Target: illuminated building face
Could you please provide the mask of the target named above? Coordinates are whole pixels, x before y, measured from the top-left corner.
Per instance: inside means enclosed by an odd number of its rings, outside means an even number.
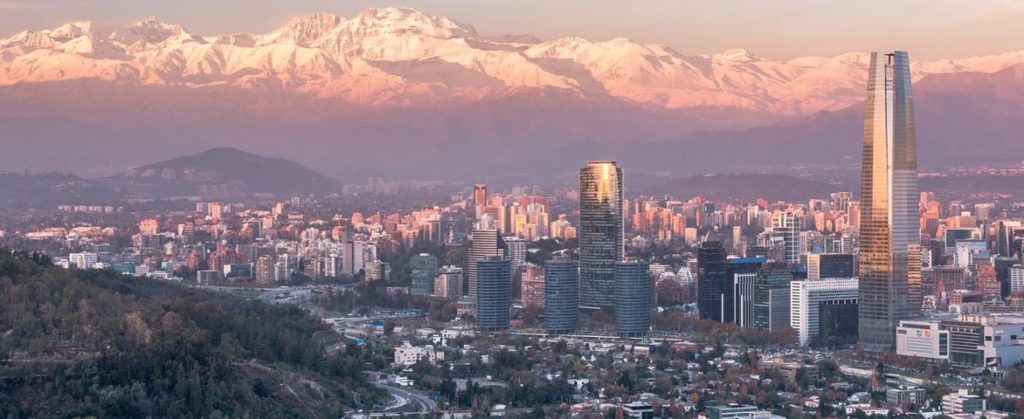
[[[909,61],[907,52],[877,53],[871,55],[867,93],[863,148],[859,261],[860,270],[859,341],[866,349],[879,350],[894,346],[895,330],[900,320],[914,317],[920,310],[920,238],[919,225],[916,140],[912,100]]]
[[[611,308],[614,304],[614,275],[615,263],[624,257],[623,222],[623,204],[622,173],[614,161],[592,161],[580,170],[580,225],[577,232],[580,242],[580,306]]]

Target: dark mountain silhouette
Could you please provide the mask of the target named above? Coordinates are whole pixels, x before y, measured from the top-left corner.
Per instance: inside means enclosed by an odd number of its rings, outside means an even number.
[[[295,162],[278,158],[268,158],[233,148],[214,148],[201,153],[155,163],[132,169],[105,180],[127,188],[133,195],[161,197],[178,195],[229,196],[260,193],[286,196],[310,194],[327,194],[341,192],[340,182],[309,169]]]

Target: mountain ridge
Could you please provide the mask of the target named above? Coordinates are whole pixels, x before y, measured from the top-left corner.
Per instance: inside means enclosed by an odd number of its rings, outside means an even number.
[[[622,37],[600,42],[571,37],[542,41],[523,36],[505,37],[481,36],[473,26],[408,8],[370,8],[350,18],[327,13],[315,13],[293,18],[284,25],[265,34],[244,33],[203,36],[192,34],[183,27],[150,18],[124,28],[79,20],[51,30],[21,32],[0,41],[0,85],[93,79],[129,85],[202,87],[217,86],[259,90],[266,94],[283,91],[300,93],[315,98],[329,98],[363,106],[400,107],[474,102],[524,91],[535,93],[547,88],[562,90],[585,99],[622,101],[655,109],[683,109],[695,107],[729,107],[781,116],[794,116],[844,108],[861,100],[868,57],[866,53],[849,53],[828,57],[800,57],[787,60],[767,60],[740,48],[714,54],[684,55],[662,44],[637,42]],[[913,63],[915,81],[928,75],[973,71],[992,73],[1024,62],[1024,50],[997,55]]]

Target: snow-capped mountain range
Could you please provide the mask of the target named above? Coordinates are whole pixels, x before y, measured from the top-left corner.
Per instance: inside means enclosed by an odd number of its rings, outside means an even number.
[[[654,110],[676,110],[700,107],[733,108],[779,116],[800,116],[819,111],[844,109],[863,100],[868,56],[864,53],[849,53],[831,57],[803,57],[780,61],[762,58],[739,48],[712,55],[686,56],[663,45],[642,43],[622,38],[599,42],[573,37],[542,41],[529,36],[484,37],[472,26],[405,8],[369,9],[349,19],[324,12],[295,18],[280,28],[264,34],[196,35],[181,27],[151,18],[125,28],[88,22],[72,22],[51,30],[25,31],[0,41],[0,88],[37,83],[87,80],[108,82],[120,87],[235,88],[247,91],[286,92],[350,104],[392,108],[430,106],[449,103],[464,104],[505,97],[556,92],[585,100],[622,102]],[[1000,55],[913,63],[915,81],[929,75],[968,72],[993,73],[1024,63],[1024,50]]]

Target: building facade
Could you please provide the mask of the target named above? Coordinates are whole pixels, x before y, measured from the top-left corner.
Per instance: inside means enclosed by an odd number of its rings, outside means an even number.
[[[648,264],[644,262],[623,261],[615,264],[615,289],[614,294],[615,308],[614,319],[617,333],[622,337],[644,336],[649,330],[650,326],[651,292],[651,283]]]
[[[872,53],[869,67],[862,161],[859,254],[860,287],[859,310],[859,342],[867,350],[880,351],[894,346],[896,328],[901,320],[917,317],[921,308],[920,279],[920,236],[917,152],[909,58],[906,52],[897,51],[893,53]]]
[[[833,278],[817,280],[794,281],[790,283],[790,326],[797,331],[800,346],[807,346],[812,338],[818,336],[820,332],[820,308],[822,303],[833,302],[837,304],[846,303],[856,303],[859,293],[857,279],[848,278],[844,279]]]
[[[589,307],[614,308],[615,272],[615,263],[624,257],[623,188],[622,170],[612,161],[590,161],[586,166],[580,169],[580,224],[577,232],[580,244],[580,305]]]
[[[410,294],[415,295],[432,295],[434,291],[434,281],[437,276],[438,270],[438,258],[426,253],[412,256],[410,260],[411,277]]]
[[[543,281],[543,303],[545,318],[545,328],[549,334],[561,334],[575,331],[578,326],[579,310],[579,269],[578,262],[571,260],[550,260],[545,262]]]
[[[492,256],[476,262],[479,285],[476,294],[476,318],[478,327],[485,331],[493,331],[509,329],[510,324],[511,294],[511,261],[501,256]]]

